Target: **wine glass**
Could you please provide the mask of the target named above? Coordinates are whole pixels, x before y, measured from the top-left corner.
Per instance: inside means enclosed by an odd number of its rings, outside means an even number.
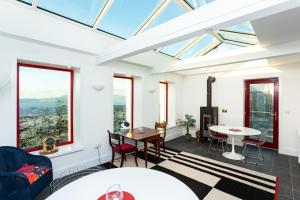
[[[121,186],[118,184],[113,184],[115,185],[111,185],[108,189],[106,195],[106,200],[123,200],[123,192],[121,190]]]

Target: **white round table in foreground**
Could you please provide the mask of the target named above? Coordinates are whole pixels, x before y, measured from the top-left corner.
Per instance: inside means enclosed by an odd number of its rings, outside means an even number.
[[[235,152],[235,136],[253,136],[261,134],[262,133],[258,130],[250,128],[244,127],[225,126],[220,125],[216,125],[214,126],[210,126],[209,129],[215,132],[223,134],[230,135],[232,140],[232,148],[231,152],[224,152],[223,155],[225,157],[234,160],[242,160],[244,159],[243,155],[239,154]],[[240,130],[238,131],[231,131],[234,130]]]
[[[116,184],[120,184],[122,190],[130,193],[134,196],[136,200],[155,200],[153,199],[161,200],[165,199],[180,200],[186,199],[191,200],[198,200],[198,198],[190,188],[177,179],[165,173],[154,170],[142,168],[116,168],[97,172],[79,179],[65,186],[46,199],[49,200],[64,200],[68,199],[73,200],[97,200],[101,195],[105,194],[110,185]]]

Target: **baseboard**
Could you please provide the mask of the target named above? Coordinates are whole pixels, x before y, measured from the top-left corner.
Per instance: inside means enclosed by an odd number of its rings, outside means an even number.
[[[289,148],[279,148],[278,152],[280,153],[278,154],[282,154],[292,156],[298,157],[299,151],[297,149]]]
[[[53,174],[54,179],[61,177],[61,175],[62,173],[67,171],[71,169],[75,169],[86,168],[92,167],[98,165],[99,165],[99,158],[98,156],[96,157],[91,159],[76,163],[60,169],[54,169]],[[111,154],[109,154],[101,156],[101,163],[104,163],[110,161],[111,157]]]
[[[180,132],[176,132],[178,133],[168,134],[167,134],[165,139],[166,141],[173,140],[174,139],[182,136],[182,133]]]

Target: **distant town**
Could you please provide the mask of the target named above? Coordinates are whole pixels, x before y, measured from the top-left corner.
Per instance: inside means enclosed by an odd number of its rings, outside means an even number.
[[[69,140],[68,135],[68,106],[67,96],[57,98],[39,99],[20,99],[20,122],[19,126],[20,130],[20,147],[24,149],[36,148],[42,146],[42,142],[45,138],[50,136],[56,138],[60,143],[65,142]]]

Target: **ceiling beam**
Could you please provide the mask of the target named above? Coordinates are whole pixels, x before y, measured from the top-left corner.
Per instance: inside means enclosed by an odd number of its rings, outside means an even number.
[[[111,47],[106,49],[99,54],[96,61],[99,64],[115,60],[120,60],[135,55],[157,48],[164,46],[203,34],[211,30],[217,30],[244,22],[253,20],[268,16],[294,8],[300,7],[300,0],[232,0],[229,4],[227,0],[218,0],[192,11],[146,31],[136,36],[121,42]]]
[[[300,40],[291,42],[269,46],[265,48],[257,46],[246,47],[242,49],[234,50],[230,52],[225,52],[221,54],[215,54],[211,56],[208,56],[188,59],[176,62],[167,66],[162,66],[158,69],[154,69],[152,73],[154,74],[183,71],[197,69],[206,67],[210,67],[231,64],[245,62],[256,60],[273,58],[281,56],[285,56],[300,53]]]

